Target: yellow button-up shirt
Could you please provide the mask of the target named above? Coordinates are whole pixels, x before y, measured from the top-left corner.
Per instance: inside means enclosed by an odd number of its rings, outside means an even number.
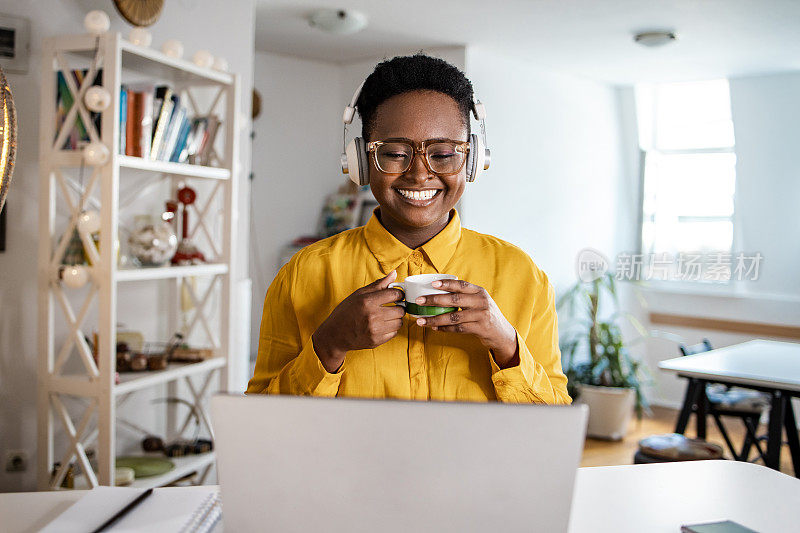
[[[367,224],[320,241],[300,250],[278,273],[267,292],[264,303],[256,368],[246,392],[326,396],[477,401],[501,400],[506,402],[564,404],[571,403],[561,365],[553,287],[545,274],[522,249],[494,237],[463,228],[456,210],[452,210],[450,221],[442,231],[418,249],[410,249],[386,230],[374,213]],[[407,315],[397,335],[379,347],[347,352],[344,363],[336,373],[327,372],[316,355],[310,336],[340,302],[357,289],[387,275],[396,268],[398,281],[422,273],[447,273],[485,288],[517,332],[520,365],[504,369],[498,367],[489,351],[474,335],[433,330],[419,326]]]

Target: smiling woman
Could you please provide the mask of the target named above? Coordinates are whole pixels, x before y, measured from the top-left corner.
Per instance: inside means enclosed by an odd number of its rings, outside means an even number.
[[[366,225],[318,242],[301,250],[279,272],[267,292],[262,318],[257,365],[247,392],[361,397],[541,403],[570,403],[560,359],[553,286],[527,254],[510,243],[462,227],[455,207],[469,182],[484,168],[484,146],[470,130],[470,112],[481,118],[469,80],[457,68],[440,59],[417,54],[381,62],[363,84],[354,103],[362,119],[362,136],[348,146],[347,166],[355,182],[367,181],[379,205]],[[398,278],[431,273],[451,274],[458,278],[433,281],[429,290],[409,305],[442,307],[446,313],[414,319],[398,304],[405,293],[389,286]]]

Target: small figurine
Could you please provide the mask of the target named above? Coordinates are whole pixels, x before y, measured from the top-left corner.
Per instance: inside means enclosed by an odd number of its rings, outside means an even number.
[[[171,260],[172,265],[192,265],[205,263],[205,257],[190,240],[188,236],[188,206],[196,201],[196,192],[187,185],[178,190],[178,199],[183,206],[182,229],[182,236],[178,248]]]

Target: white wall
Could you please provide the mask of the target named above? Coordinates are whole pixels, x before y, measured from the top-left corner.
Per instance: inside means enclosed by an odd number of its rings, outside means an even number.
[[[0,469],[0,491],[35,489],[36,452],[37,271],[39,191],[38,150],[40,59],[42,39],[52,35],[83,33],[83,17],[90,9],[103,9],[111,16],[113,31],[129,32],[130,28],[116,13],[111,3],[104,0],[30,0],[24,1],[0,0],[0,12],[29,18],[31,22],[31,52],[29,70],[26,74],[9,74],[8,79],[15,97],[18,112],[19,130],[17,164],[6,207],[8,219],[7,248],[0,256],[0,417],[0,457],[9,449],[26,449],[32,462],[26,473],[10,475]],[[160,20],[151,29],[154,47],[170,37],[182,40],[188,56],[203,47],[228,59],[231,71],[241,74],[243,116],[249,116],[250,90],[252,83],[254,6],[252,0],[239,0],[222,3],[211,0],[187,0],[179,2],[166,2]],[[247,278],[248,187],[245,179],[240,190],[239,234],[243,241],[240,246],[237,279]],[[158,321],[159,317],[150,312],[151,304],[134,291],[126,294],[130,306]],[[245,130],[242,134],[240,167],[243,177],[249,173],[250,148]],[[125,433],[120,433],[120,448],[125,448]],[[146,411],[154,411],[149,404],[141,404]]]
[[[746,284],[746,289],[753,293],[800,297],[800,278],[797,274],[800,266],[800,219],[797,212],[800,205],[800,168],[797,157],[800,135],[800,72],[764,76],[734,78],[730,80],[731,102],[734,126],[737,159],[736,210],[736,230],[741,250],[751,252],[760,251],[764,257],[762,275],[758,281]]]
[[[334,192],[347,179],[340,171],[339,160],[341,149],[341,114],[345,104],[339,96],[341,68],[336,65],[260,52],[256,52],[254,86],[262,95],[262,114],[254,123],[252,200],[252,236],[249,248],[253,283],[251,331],[251,352],[256,353],[264,298],[268,287],[277,272],[281,249],[298,236],[315,234],[325,197]]]
[[[532,64],[509,58],[502,54],[478,46],[467,49],[466,73],[473,83],[476,94],[486,106],[488,143],[492,153],[491,168],[477,181],[468,185],[463,202],[465,226],[478,231],[495,235],[523,248],[550,277],[558,291],[575,282],[575,262],[578,251],[585,247],[592,247],[610,256],[615,255],[615,234],[618,212],[618,188],[623,170],[621,156],[619,107],[615,88],[606,85],[571,77],[542,72]]]

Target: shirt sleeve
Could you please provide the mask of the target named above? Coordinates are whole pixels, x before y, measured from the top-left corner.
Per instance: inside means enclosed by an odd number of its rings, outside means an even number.
[[[530,326],[526,331],[517,330],[520,363],[516,366],[502,369],[498,366],[490,351],[489,356],[492,369],[492,380],[499,401],[519,403],[568,404],[572,401],[567,391],[567,379],[562,370],[558,334],[557,314],[555,308],[555,290],[542,271],[544,283],[542,289],[535,299]]]
[[[295,262],[290,262],[281,269],[267,291],[263,308],[256,365],[253,377],[248,384],[247,393],[306,395],[321,396],[336,396],[342,376],[344,364],[336,373],[329,373],[323,366],[314,350],[311,334],[304,338],[301,333],[292,299],[291,274]]]

